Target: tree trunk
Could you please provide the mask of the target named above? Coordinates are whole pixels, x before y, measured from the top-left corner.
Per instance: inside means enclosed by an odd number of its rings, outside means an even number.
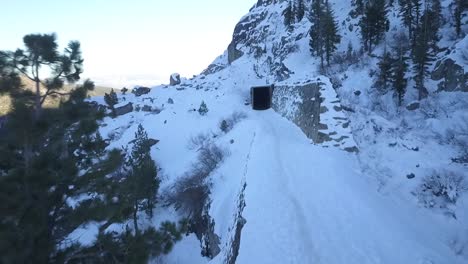
[[[35,70],[35,83],[36,87],[35,104],[35,108],[34,117],[36,121],[38,120],[41,114],[41,97],[40,86],[39,71],[39,67],[40,66],[36,65]]]
[[[139,234],[137,219],[138,206],[138,202],[139,201],[135,200],[134,207],[133,216],[134,224],[135,234]]]

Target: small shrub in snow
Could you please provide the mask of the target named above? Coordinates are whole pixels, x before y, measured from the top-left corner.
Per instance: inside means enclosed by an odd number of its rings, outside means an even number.
[[[226,120],[224,119],[223,119],[220,124],[220,130],[224,132],[225,133],[227,133],[229,130],[229,128]]]
[[[181,210],[191,217],[200,217],[207,202],[210,190],[210,184],[207,178],[218,166],[224,159],[228,152],[225,150],[214,144],[210,143],[199,150],[199,154],[196,162],[192,164],[190,171],[183,176],[173,187],[172,191],[166,195],[168,203],[173,204],[177,210]]]
[[[188,144],[188,149],[193,150],[198,150],[203,148],[211,144],[212,144],[212,140],[213,136],[208,133],[201,133],[199,134],[191,137]]]
[[[466,181],[462,175],[449,171],[442,170],[438,172],[434,172],[423,179],[418,196],[420,201],[427,207],[434,207],[438,205],[444,208],[447,203],[455,204],[458,198],[462,193],[464,191],[468,190],[468,186]]]
[[[198,110],[199,114],[203,116],[207,114],[209,110],[208,109],[206,104],[203,100]]]
[[[222,120],[219,125],[220,128],[224,133],[228,133],[231,129],[232,130],[235,125],[235,124],[239,123],[242,119],[244,119],[248,116],[243,112],[234,112],[232,115],[227,118]]]
[[[117,103],[118,105],[118,99],[117,95],[112,88],[109,94],[105,93],[104,98],[105,103],[109,106],[110,109],[114,109],[114,107]]]

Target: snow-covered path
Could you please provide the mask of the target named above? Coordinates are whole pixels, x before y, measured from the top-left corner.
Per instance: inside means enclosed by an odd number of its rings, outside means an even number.
[[[255,112],[251,117],[257,121],[256,135],[250,155],[246,180],[247,184],[245,200],[247,205],[242,216],[248,221],[242,232],[241,245],[237,263],[360,263],[413,263],[417,264],[442,263],[462,263],[450,249],[444,235],[436,230],[437,220],[432,218],[422,210],[415,210],[413,206],[407,206],[401,202],[378,194],[364,176],[360,174],[355,156],[340,150],[324,148],[312,145],[299,128],[272,111]]]

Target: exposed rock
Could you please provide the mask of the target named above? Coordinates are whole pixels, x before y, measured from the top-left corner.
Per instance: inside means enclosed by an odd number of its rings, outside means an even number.
[[[152,111],[152,107],[148,105],[144,105],[141,110],[145,112],[151,112]]]
[[[215,64],[211,64],[200,74],[205,75],[209,75],[218,72],[222,70],[226,67],[225,65]]]
[[[180,74],[176,73],[175,73],[170,76],[170,85],[172,86],[179,85],[181,83]]]
[[[275,86],[272,97],[272,108],[283,116],[295,123],[307,136],[317,143],[320,139],[318,135],[320,124],[320,87],[315,82],[298,86]]]
[[[339,106],[335,106],[333,107],[336,112],[339,112],[343,110],[343,108]]]
[[[228,47],[228,60],[229,64],[230,64],[239,58],[243,56],[243,52],[239,50],[237,50],[235,41],[230,43]]]
[[[247,222],[245,218],[242,215],[244,209],[246,205],[245,200],[245,196],[244,192],[247,185],[244,182],[241,192],[239,196],[238,207],[238,211],[235,218],[235,230],[234,237],[231,239],[229,251],[225,260],[224,263],[231,264],[235,264],[238,256],[241,243],[242,230],[244,226]]]
[[[169,98],[167,102],[169,104],[174,104],[174,102],[172,98]]]
[[[442,61],[437,62],[434,70],[431,75],[431,79],[438,81],[444,79],[439,84],[439,91],[459,91],[468,92],[467,79],[468,81],[468,73],[465,73],[463,67],[457,64],[450,58]]]
[[[413,111],[419,108],[420,107],[420,103],[418,102],[413,102],[409,104],[406,107],[407,110],[412,111]]]
[[[134,110],[133,105],[132,103],[129,103],[125,105],[120,107],[115,108],[114,112],[116,116],[124,115],[133,111]]]
[[[148,144],[151,146],[153,146],[160,142],[160,140],[149,138],[148,140]]]
[[[90,102],[88,102],[88,106],[89,105],[96,110],[96,111],[105,113],[107,111],[108,107],[106,105],[102,105],[94,101]]]
[[[355,146],[351,147],[344,148],[345,151],[352,153],[358,153],[359,151],[359,149]]]
[[[147,87],[137,87],[132,90],[133,95],[134,94],[138,97],[142,95],[147,94],[151,91],[151,89]]]
[[[322,114],[328,112],[328,108],[325,106],[321,106],[320,109],[320,114]]]
[[[344,111],[355,113],[355,110],[350,107],[342,105],[341,106]]]

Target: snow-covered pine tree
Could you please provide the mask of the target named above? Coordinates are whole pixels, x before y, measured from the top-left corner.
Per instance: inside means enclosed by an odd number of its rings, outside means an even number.
[[[436,18],[438,15],[433,11],[431,6],[426,2],[423,15],[421,17],[417,32],[415,32],[415,40],[412,53],[413,57],[414,67],[413,69],[415,74],[416,88],[418,91],[418,99],[420,100],[427,97],[428,92],[425,86],[425,81],[426,77],[429,73],[429,67],[437,52],[438,48],[437,46],[439,25]]]
[[[330,60],[333,53],[337,48],[337,44],[339,44],[341,40],[341,37],[338,32],[338,25],[335,19],[333,10],[332,10],[331,6],[327,0],[325,6],[325,11],[323,17],[323,22],[322,24],[323,28],[324,46],[327,65],[330,65]]]
[[[295,13],[295,17],[297,22],[299,22],[304,18],[305,14],[305,5],[304,0],[297,0],[296,4]]]
[[[155,163],[152,159],[150,153],[150,148],[151,146],[146,132],[141,124],[140,124],[135,135],[134,144],[130,154],[127,159],[126,164],[129,169],[125,184],[127,186],[126,199],[133,206],[133,215],[134,227],[137,234],[139,232],[137,215],[140,210],[145,211],[148,216],[152,217],[154,208],[156,201],[156,197],[160,182],[157,176],[157,168]]]
[[[466,0],[455,0],[454,19],[455,17],[455,29],[457,37],[460,37],[461,35],[462,15],[463,12],[467,9],[468,9],[468,2],[467,4]]]
[[[288,4],[286,8],[283,12],[282,14],[283,14],[284,19],[283,21],[285,26],[290,30],[293,23],[294,22],[293,9],[291,1],[288,1]]]
[[[115,105],[118,104],[118,99],[117,95],[114,91],[112,88],[109,94],[105,93],[104,98],[105,103],[107,104],[109,108],[113,110]]]
[[[364,48],[370,53],[372,52],[372,48],[380,42],[385,33],[388,29],[389,23],[387,17],[387,11],[386,7],[385,0],[374,0],[376,1],[371,1],[365,5],[364,10],[364,14],[361,18],[360,23],[361,30],[362,40],[364,44]]]
[[[324,55],[325,51],[324,46],[324,38],[323,25],[324,8],[323,4],[321,0],[312,0],[312,5],[310,15],[310,20],[312,24],[309,33],[310,38],[309,43],[311,54],[320,57],[321,61],[321,69],[324,65]]]
[[[362,16],[364,14],[364,10],[365,0],[353,0],[352,3],[352,5],[354,8],[351,13],[352,17],[355,18],[358,16]]]
[[[408,65],[407,60],[409,59],[407,55],[409,48],[409,41],[405,33],[401,32],[395,36],[392,49],[392,52],[395,56],[392,66],[391,84],[395,92],[397,99],[398,106],[402,106],[404,96],[406,92],[407,84],[407,80],[406,76],[408,69]]]
[[[413,39],[413,34],[415,30],[415,28],[417,24],[416,22],[415,0],[399,0],[400,10],[400,15],[402,19],[404,25],[407,27],[408,31],[408,35],[411,40]],[[417,0],[416,0],[417,3],[419,1]]]
[[[388,88],[390,87],[392,76],[392,67],[394,60],[391,54],[386,50],[385,50],[378,64],[379,69],[375,84],[376,87],[383,92],[387,92]]]
[[[206,104],[203,100],[198,110],[198,113],[203,116],[207,114],[209,110],[208,109]]]

